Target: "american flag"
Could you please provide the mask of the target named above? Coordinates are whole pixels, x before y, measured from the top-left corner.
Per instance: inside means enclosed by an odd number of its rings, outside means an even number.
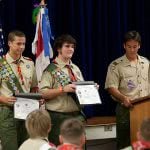
[[[0,21],[0,57],[3,55],[4,51],[4,40],[3,36],[2,25]]]

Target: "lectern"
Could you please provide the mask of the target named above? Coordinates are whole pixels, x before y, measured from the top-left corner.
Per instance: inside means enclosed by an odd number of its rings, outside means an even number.
[[[137,139],[137,131],[138,131],[143,120],[143,119],[150,118],[150,95],[143,97],[136,99],[135,98],[132,102],[133,106],[134,107],[130,109],[130,134],[131,142],[136,141]]]

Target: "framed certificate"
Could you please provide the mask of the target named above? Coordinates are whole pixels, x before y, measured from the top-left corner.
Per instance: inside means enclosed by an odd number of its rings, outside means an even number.
[[[80,104],[83,105],[96,104],[100,104],[102,103],[101,101],[101,97],[100,99],[99,93],[96,87],[94,82],[92,81],[83,81],[79,82],[74,82],[72,83],[76,85],[76,94],[78,98]]]
[[[34,99],[23,98],[17,97],[17,99],[14,105],[14,118],[21,119],[26,119],[27,115],[31,112],[36,109],[39,109],[39,101]]]

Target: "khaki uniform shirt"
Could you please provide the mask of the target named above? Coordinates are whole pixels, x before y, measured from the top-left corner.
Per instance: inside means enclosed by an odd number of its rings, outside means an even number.
[[[109,88],[113,87],[117,89],[123,94],[133,99],[141,97],[146,96],[149,94],[150,94],[149,90],[150,80],[149,70],[150,68],[150,63],[147,59],[143,57],[138,55],[138,63],[136,64],[132,64],[127,58],[125,54],[124,56],[123,56],[119,58],[114,61],[109,65],[106,79],[105,86],[106,89]]]
[[[50,100],[46,102],[46,108],[49,110],[61,112],[70,112],[77,111],[79,110],[75,102],[71,96],[67,93],[65,93],[60,96],[55,97],[55,98]],[[46,71],[45,71],[42,76],[40,87],[43,90],[52,89],[56,89],[60,87],[61,86],[59,82],[56,79],[50,72]],[[71,62],[71,64],[72,70],[77,79],[77,81],[83,81],[83,78],[81,73],[78,67]],[[66,65],[67,64],[63,62],[59,59],[57,58],[55,59],[57,63],[56,66],[60,68],[68,77],[69,79],[69,76],[67,68],[65,67]]]
[[[39,138],[31,139],[30,138],[24,142],[19,148],[19,150],[51,150],[49,149],[53,147],[49,145],[48,140],[46,142],[46,139]]]
[[[30,89],[34,87],[37,87],[37,81],[34,65],[33,61],[32,61],[28,58],[21,56],[21,57],[18,63],[20,63],[21,73],[23,77],[24,84],[22,84],[22,81],[19,75],[18,70],[17,64],[15,64],[13,59],[7,52],[6,56],[6,60],[10,66],[11,66],[12,70],[16,76],[19,81],[22,88],[25,93],[31,92],[30,91]],[[3,95],[9,97],[7,96],[12,96],[13,94],[13,92],[8,88],[6,83],[4,78],[3,80],[0,73],[0,95]]]

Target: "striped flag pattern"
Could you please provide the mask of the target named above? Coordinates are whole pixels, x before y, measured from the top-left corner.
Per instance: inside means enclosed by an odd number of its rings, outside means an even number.
[[[38,81],[40,82],[42,75],[43,72],[50,63],[50,58],[54,57],[53,56],[53,52],[52,47],[50,41],[53,37],[51,31],[50,23],[48,15],[48,9],[45,7],[41,7],[39,13],[37,17],[36,31],[33,43],[32,44],[32,52],[35,56],[36,54],[36,60],[35,64],[37,76]]]

